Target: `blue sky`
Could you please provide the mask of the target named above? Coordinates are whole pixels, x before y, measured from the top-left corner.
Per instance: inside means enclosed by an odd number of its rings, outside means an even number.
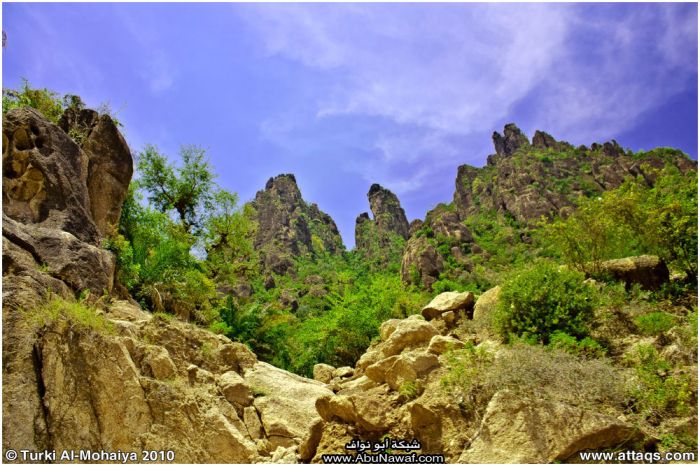
[[[663,146],[679,147],[697,160],[698,128],[697,4],[95,4],[3,4],[2,26],[8,37],[3,54],[3,87],[17,87],[24,76],[32,85],[80,95],[91,106],[108,101],[124,125],[125,136],[134,153],[150,142],[174,159],[182,144],[196,144],[206,148],[221,185],[249,201],[271,175],[294,172],[306,201],[315,202],[336,220],[347,246],[352,246],[355,216],[368,209],[366,194],[371,183],[378,182],[397,193],[410,219],[420,218],[439,202],[451,201],[458,164],[481,166],[492,151],[491,133],[514,121],[530,136],[539,128],[577,145],[613,139],[634,150]]]

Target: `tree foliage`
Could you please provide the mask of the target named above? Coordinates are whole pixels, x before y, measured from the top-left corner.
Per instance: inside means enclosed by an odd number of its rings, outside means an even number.
[[[174,211],[178,219],[188,233],[202,226],[202,212],[208,211],[214,200],[215,190],[214,175],[210,164],[206,158],[206,152],[201,148],[193,145],[183,146],[180,151],[181,166],[176,167],[169,163],[166,156],[160,153],[155,146],[147,145],[139,155],[137,169],[139,173],[139,187],[148,193],[148,199],[151,204],[163,213]]]

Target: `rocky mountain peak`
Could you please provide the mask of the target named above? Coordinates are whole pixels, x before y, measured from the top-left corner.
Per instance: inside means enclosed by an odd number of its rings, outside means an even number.
[[[362,213],[356,219],[355,239],[356,243],[356,248],[368,251],[373,238],[379,238],[379,243],[390,243],[390,235],[397,235],[404,239],[409,237],[409,225],[404,210],[401,206],[398,197],[391,191],[375,183],[371,185],[367,195],[373,217],[371,220],[368,213]]]
[[[508,156],[512,155],[522,146],[529,144],[529,140],[514,123],[505,124],[503,135],[497,132],[493,133],[492,138],[496,152],[498,156]]]
[[[557,143],[556,139],[549,134],[543,131],[536,130],[532,140],[532,146],[540,149],[555,148],[557,147]]]
[[[298,187],[295,176],[292,174],[281,174],[271,178],[266,182],[265,191],[277,198],[282,202],[289,203],[296,203],[303,202],[300,190]]]
[[[259,191],[252,202],[255,212],[255,219],[259,224],[254,244],[262,253],[263,265],[269,270],[282,274],[287,273],[293,266],[292,258],[311,253],[320,253],[326,251],[334,254],[344,249],[336,224],[330,216],[320,210],[316,204],[306,204],[293,174],[281,174],[268,180],[264,190]]]
[[[404,210],[401,206],[398,197],[391,191],[375,183],[371,186],[367,196],[375,222],[380,229],[398,234],[404,238],[408,238],[408,222]]]

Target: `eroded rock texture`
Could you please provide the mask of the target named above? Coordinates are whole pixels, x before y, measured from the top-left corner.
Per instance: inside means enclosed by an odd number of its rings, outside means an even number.
[[[320,210],[316,204],[307,204],[303,199],[293,174],[284,174],[269,179],[264,189],[258,192],[252,204],[256,212],[255,219],[259,225],[254,244],[262,253],[263,265],[272,272],[283,274],[292,269],[293,265],[292,258],[315,252],[320,253],[324,251],[336,253],[344,249],[336,224],[330,216]]]

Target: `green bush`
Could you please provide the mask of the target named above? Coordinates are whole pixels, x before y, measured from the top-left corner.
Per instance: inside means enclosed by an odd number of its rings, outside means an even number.
[[[587,358],[598,358],[603,357],[607,354],[605,348],[592,338],[586,337],[580,340],[572,336],[560,331],[556,331],[551,334],[550,338],[549,347],[561,350],[571,354]]]
[[[693,397],[693,388],[696,384],[689,374],[674,373],[671,364],[662,357],[652,345],[644,344],[639,344],[625,357],[625,361],[629,366],[634,367],[637,378],[631,383],[630,392],[634,400],[634,410],[644,418],[654,423],[658,422],[669,414],[681,416],[687,415],[692,411]]]
[[[533,265],[524,269],[505,282],[500,293],[499,304],[495,318],[496,331],[506,340],[521,338],[538,341],[547,344],[555,330],[580,338],[585,337],[588,332],[588,325],[592,317],[594,306],[594,291],[589,285],[583,283],[584,277],[582,273],[562,267],[548,261],[539,261]]]
[[[50,324],[60,319],[65,319],[74,325],[89,328],[100,333],[110,334],[114,333],[114,325],[109,321],[100,313],[96,307],[80,300],[76,301],[72,301],[57,297],[53,297],[35,308],[27,311],[29,322],[40,327]]]
[[[24,78],[21,90],[3,89],[2,94],[2,110],[3,114],[14,108],[29,107],[36,109],[48,119],[54,123],[58,122],[69,102],[69,96],[61,98],[58,93],[52,91],[47,89],[32,89],[28,81]]]
[[[658,335],[671,329],[676,323],[676,318],[672,315],[661,311],[651,312],[651,313],[639,316],[634,319],[634,322],[643,335]]]
[[[619,187],[594,198],[580,198],[578,210],[565,219],[558,219],[551,223],[543,226],[540,239],[547,253],[564,260],[578,269],[590,273],[600,272],[600,263],[604,260],[642,254],[652,254],[660,256],[671,268],[686,273],[688,283],[695,284],[697,275],[697,220],[698,216],[697,171],[682,172],[671,164],[660,170],[646,169],[657,176],[654,186],[649,187],[645,178],[629,178]]]

